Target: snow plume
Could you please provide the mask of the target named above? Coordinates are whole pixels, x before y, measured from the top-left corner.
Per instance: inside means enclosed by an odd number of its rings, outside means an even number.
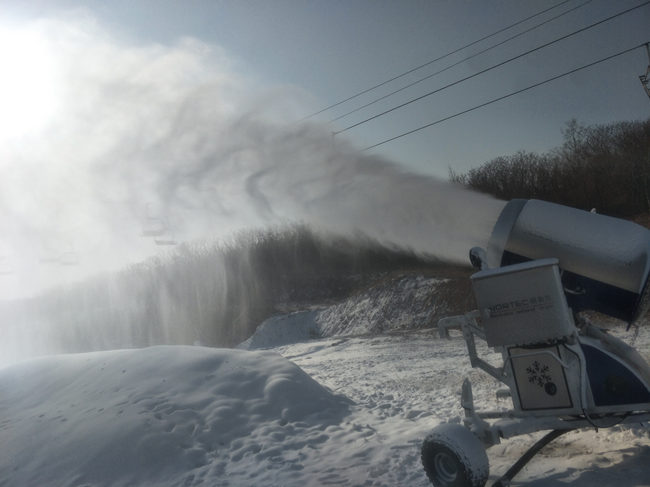
[[[295,124],[309,96],[292,87],[263,88],[238,72],[238,63],[220,48],[194,39],[181,39],[172,45],[135,45],[107,32],[88,17],[69,20],[43,20],[24,27],[20,32],[0,27],[4,41],[30,42],[33,59],[20,60],[40,65],[39,55],[49,60],[39,72],[16,69],[11,73],[38,73],[37,82],[26,84],[24,98],[46,83],[47,110],[39,113],[38,124],[29,125],[29,116],[0,139],[0,301],[33,296],[49,288],[66,285],[102,273],[127,268],[163,251],[150,235],[179,242],[219,240],[243,229],[276,227],[300,221],[319,231],[368,238],[385,245],[439,258],[465,261],[469,247],[484,244],[503,203],[432,178],[406,172],[398,164],[356,149],[351,141],[331,135],[330,128],[316,123]],[[0,316],[2,323],[15,322],[15,309]],[[124,302],[115,309],[129,309],[132,304]],[[69,322],[81,320],[71,314]]]
[[[470,246],[483,243],[488,236],[502,204],[488,197],[476,194],[428,177],[403,172],[397,165],[380,157],[361,153],[345,140],[333,140],[323,127],[315,125],[303,125],[288,129],[278,129],[252,118],[245,118],[227,127],[227,133],[215,138],[212,131],[207,130],[200,139],[208,154],[205,158],[184,161],[162,180],[164,186],[160,189],[175,208],[186,208],[191,212],[215,202],[225,216],[245,211],[247,219],[263,223],[300,220],[339,234],[361,233],[385,243],[448,259],[465,259]],[[220,196],[234,191],[238,199],[235,205]],[[184,179],[178,178],[179,167],[185,167]],[[199,190],[187,194],[187,185]]]
[[[175,240],[185,241],[201,237],[221,237],[240,229],[296,221],[345,234],[362,233],[379,241],[446,258],[465,259],[468,248],[485,240],[502,203],[427,177],[407,173],[390,161],[356,150],[348,140],[332,137],[329,128],[315,124],[290,124],[306,95],[292,88],[261,89],[235,71],[236,63],[220,48],[192,39],[181,39],[173,45],[132,45],[107,32],[87,18],[71,20],[41,21],[25,27],[15,39],[31,39],[50,59],[47,75],[41,74],[53,99],[37,130],[4,137],[0,150],[0,226],[3,273],[0,295],[7,298],[32,294],[38,290],[108,269],[117,269],[159,251],[150,239],[142,238],[143,226],[156,219]],[[5,29],[7,39],[16,34]]]

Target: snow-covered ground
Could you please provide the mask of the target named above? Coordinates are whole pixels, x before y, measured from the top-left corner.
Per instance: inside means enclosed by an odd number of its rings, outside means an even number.
[[[495,382],[483,373],[470,369],[462,339],[442,340],[429,329],[371,337],[340,337],[298,341],[290,339],[270,350],[254,351],[175,346],[55,356],[36,359],[0,368],[0,486],[223,486],[319,486],[323,485],[413,487],[429,485],[420,465],[419,452],[422,439],[433,426],[460,416],[459,391],[463,376],[472,377],[477,406],[508,408],[507,400],[494,398]],[[554,486],[650,486],[650,433],[642,426],[570,433],[553,442],[518,475],[513,485]],[[492,479],[497,478],[538,435],[514,438],[488,450]],[[650,329],[644,328],[635,343],[646,355],[650,348]]]
[[[469,376],[473,382],[475,401],[478,407],[488,409],[509,408],[509,400],[496,398],[494,393],[501,385],[485,374],[470,368],[463,339],[441,340],[431,331],[370,338],[354,338],[339,340],[327,340],[275,348],[321,383],[340,393],[344,393],[355,402],[355,413],[362,423],[371,424],[377,431],[373,447],[391,452],[385,455],[378,450],[373,460],[385,467],[385,475],[369,485],[429,486],[420,466],[419,447],[425,433],[438,424],[462,416],[459,402],[460,388],[463,378]],[[650,428],[639,425],[628,429],[616,428],[596,432],[591,430],[569,433],[557,440],[545,449],[515,478],[514,485],[560,486],[569,483],[576,486],[650,486]],[[541,434],[513,438],[488,450],[492,482],[505,472]],[[650,352],[650,330],[643,330],[635,343]],[[489,351],[482,348],[481,353],[489,356]]]

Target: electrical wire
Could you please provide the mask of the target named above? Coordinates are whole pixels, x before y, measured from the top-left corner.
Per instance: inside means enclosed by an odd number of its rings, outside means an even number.
[[[382,141],[367,147],[361,150],[366,151],[424,129],[438,124],[476,110],[513,96],[538,87],[545,84],[580,71],[623,55],[645,46],[644,43],[639,45],[622,51],[563,73],[526,87],[493,99],[481,104],[446,117],[435,121]]]
[[[358,97],[373,90],[405,76],[431,64],[441,60],[465,49],[490,38],[547,12],[563,5],[572,0],[564,0],[564,1],[545,9],[481,38],[420,65],[382,82],[359,92],[340,101],[330,105],[318,111],[304,117],[297,122],[301,122],[333,108]]]
[[[641,4],[630,8],[606,18],[563,36],[515,56],[471,75],[458,80],[405,102],[366,119],[334,132],[334,136],[344,132],[399,109],[456,85],[502,66],[557,43],[609,21],[650,4],[650,0]]]
[[[553,17],[531,27],[504,40],[482,50],[444,68],[406,85],[385,95],[375,99],[355,109],[329,120],[328,124],[335,122],[385,99],[444,72],[456,66],[498,47],[549,23],[592,2],[594,0],[588,0],[580,4]]]

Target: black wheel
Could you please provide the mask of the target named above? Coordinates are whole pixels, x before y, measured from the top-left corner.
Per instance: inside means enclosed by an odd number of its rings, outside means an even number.
[[[429,479],[435,487],[484,487],[489,474],[489,464],[483,445],[474,434],[460,424],[443,424],[434,429],[425,440],[422,446],[421,457],[423,465]]]

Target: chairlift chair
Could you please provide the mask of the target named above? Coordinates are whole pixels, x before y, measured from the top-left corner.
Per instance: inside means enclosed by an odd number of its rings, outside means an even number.
[[[166,232],[166,227],[162,220],[156,217],[147,217],[144,222],[141,235],[144,237],[158,237],[164,235]]]
[[[12,266],[8,257],[4,255],[0,255],[0,275],[1,275],[5,276],[14,274],[14,270]]]
[[[79,265],[79,259],[77,253],[72,250],[68,250],[70,251],[63,252],[58,259],[58,263],[63,266],[75,266]]]
[[[149,206],[147,206],[147,215],[143,224],[142,233],[142,237],[154,237],[154,243],[159,246],[172,246],[178,244],[170,233],[168,224],[164,220],[157,216],[150,214]]]
[[[172,246],[177,245],[177,241],[171,236],[167,236],[166,238],[156,238],[154,239],[154,243],[159,246]]]

